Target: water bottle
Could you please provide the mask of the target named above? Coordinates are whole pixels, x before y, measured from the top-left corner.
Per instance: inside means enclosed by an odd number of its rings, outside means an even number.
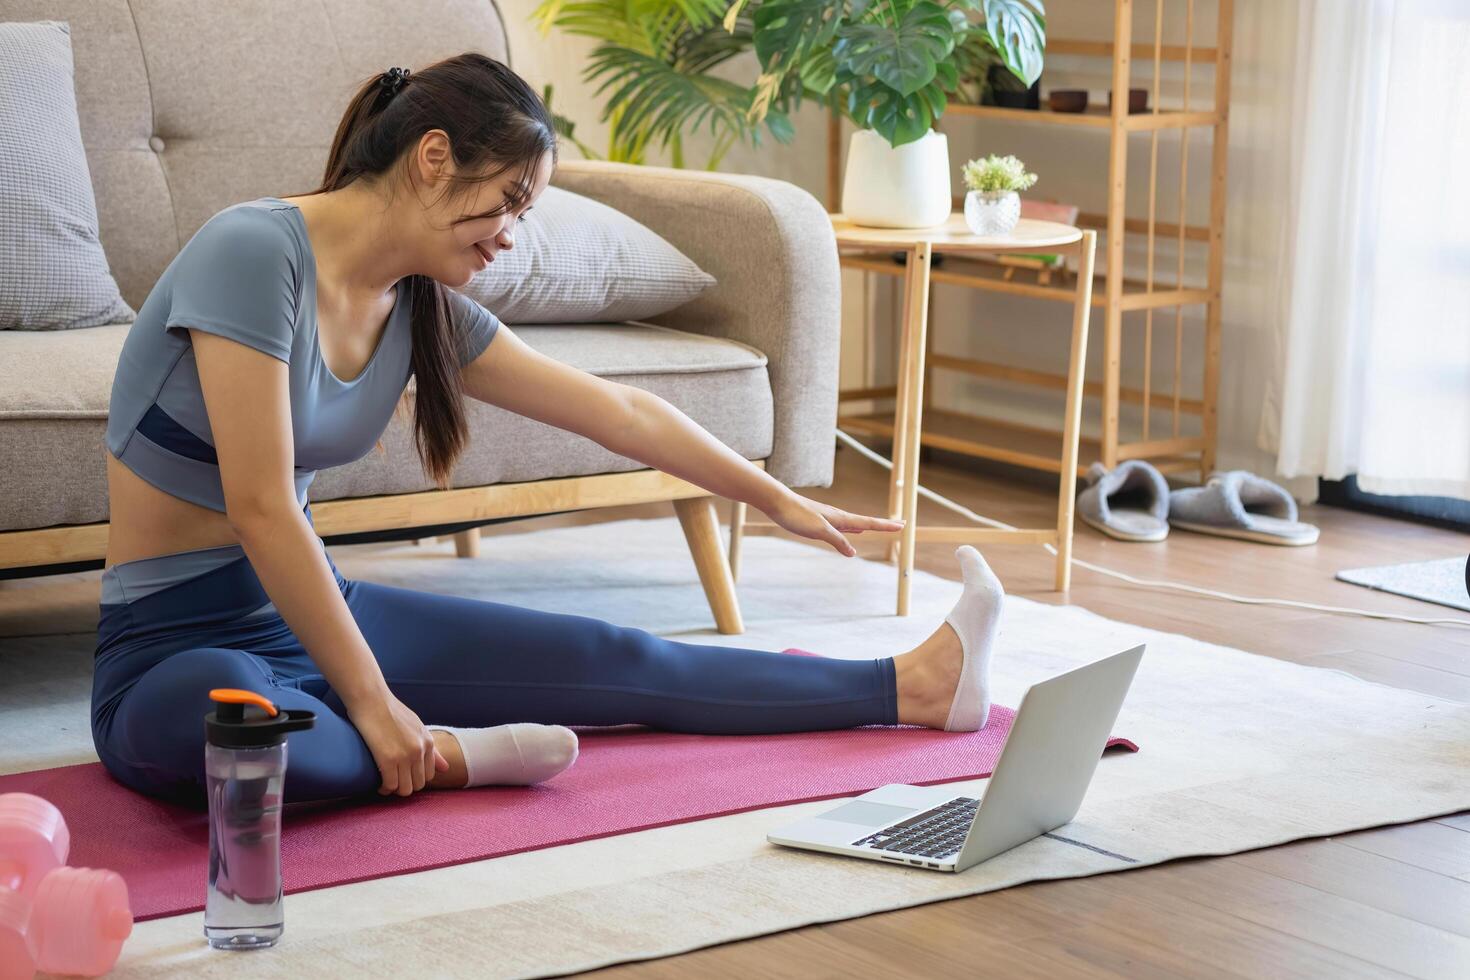
[[[284,930],[280,860],[281,804],[287,758],[286,733],[313,727],[316,713],[306,710],[280,710],[266,698],[245,689],[212,689],[209,694],[217,709],[206,714],[206,773],[209,819],[209,861],[204,932],[212,948],[241,949],[273,946]]]

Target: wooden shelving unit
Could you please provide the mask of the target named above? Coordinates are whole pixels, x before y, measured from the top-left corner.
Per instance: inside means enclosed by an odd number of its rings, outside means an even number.
[[[1110,469],[1126,458],[1147,459],[1164,472],[1198,472],[1202,481],[1216,464],[1222,276],[1233,0],[1219,0],[1214,47],[1194,45],[1194,0],[1155,0],[1153,42],[1134,42],[1134,0],[1115,0],[1113,41],[1050,40],[1046,53],[1110,59],[1112,105],[1074,114],[961,104],[949,104],[944,119],[963,123],[973,118],[1069,128],[1107,130],[1107,211],[1079,214],[1078,225],[1099,230],[1106,267],[1095,279],[1092,303],[1102,310],[1103,370],[1101,380],[1085,384],[1086,399],[1100,403],[1100,437],[1083,437],[1078,475],[1095,459]],[[923,415],[944,428],[924,433],[921,444],[1058,472],[1061,433],[960,413],[938,411],[926,404]],[[949,257],[931,273],[931,281],[1038,299],[1071,301],[1074,293],[1069,282],[1042,284],[1032,275],[974,259]],[[1209,225],[1187,224],[1189,137],[1198,128],[1212,131]],[[1015,383],[1062,389],[1065,376],[931,353],[925,360],[925,393],[932,391],[927,375],[937,367]],[[1184,307],[1204,306],[1201,397],[1183,396]],[[1179,130],[1179,191],[1172,222],[1162,220],[1158,189],[1160,132]],[[1140,312],[1143,337],[1143,387],[1129,390],[1120,384],[1125,312]],[[1172,312],[1174,364],[1167,391],[1152,390],[1154,320]],[[1127,188],[1130,142],[1147,142],[1148,200],[1130,216]],[[828,118],[828,210],[839,211],[842,162],[841,118],[834,110]],[[1129,115],[1126,110],[1134,60],[1152,63],[1149,110]],[[901,277],[905,270],[887,252],[843,254],[842,266]],[[1160,108],[1160,67],[1166,62],[1183,63],[1180,106]],[[891,435],[892,412],[840,416],[839,423],[851,429]],[[1204,283],[1186,283],[1185,258],[1188,247],[1208,250]],[[839,392],[839,403],[896,397],[896,384]],[[1165,6],[1184,17],[1184,45],[1163,45]],[[1150,406],[1133,432],[1120,432],[1120,405]],[[1177,260],[1173,270],[1158,269],[1155,249],[1164,239],[1176,242]],[[1127,236],[1142,236],[1147,244],[1143,261],[1124,268]],[[1201,107],[1196,67],[1213,67],[1210,103]],[[1152,418],[1157,410],[1169,413],[1168,431],[1160,433]],[[1199,417],[1198,434],[1183,433],[1184,416]]]

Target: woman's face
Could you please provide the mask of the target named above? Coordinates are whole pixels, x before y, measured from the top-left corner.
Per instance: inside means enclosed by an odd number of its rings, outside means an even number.
[[[454,188],[432,210],[429,221],[435,229],[427,256],[431,269],[425,273],[448,286],[462,287],[495,260],[496,254],[513,248],[517,228],[549,183],[553,168],[551,153],[544,153],[527,174],[523,166],[515,164],[493,177]],[[487,214],[503,207],[503,213]]]

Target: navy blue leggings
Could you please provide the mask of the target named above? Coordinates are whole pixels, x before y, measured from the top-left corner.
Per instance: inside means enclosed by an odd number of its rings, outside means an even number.
[[[680,642],[585,616],[544,612],[478,599],[423,592],[344,578],[327,557],[339,587],[393,694],[429,725],[475,727],[517,722],[587,726],[639,724],[670,731],[711,734],[781,733],[898,724],[894,659],[843,660]],[[239,558],[203,574],[126,603],[102,604],[94,671],[91,724],[98,756],[115,779],[141,792],[197,808],[205,807],[204,715],[213,708],[207,691],[221,686],[256,691],[280,707],[316,711],[315,727],[291,734],[284,795],[287,803],[361,796],[380,801],[381,775],[369,749],[346,715],[345,707],[279,614],[249,618],[269,600],[242,548]]]

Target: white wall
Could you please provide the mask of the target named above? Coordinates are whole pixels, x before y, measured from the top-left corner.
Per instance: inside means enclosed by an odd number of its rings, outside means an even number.
[[[1272,475],[1275,455],[1259,447],[1273,427],[1274,408],[1265,404],[1267,379],[1279,367],[1277,269],[1285,259],[1278,183],[1290,134],[1291,82],[1296,46],[1296,5],[1275,0],[1236,0],[1219,409],[1219,466]],[[931,297],[930,350],[1060,373],[1064,371],[1071,315],[1069,305],[936,284]],[[940,124],[950,143],[954,193],[962,192],[958,166],[968,158],[993,152],[1020,155],[1041,179],[1030,195],[1077,203],[1085,212],[1106,212],[1107,130],[1002,122],[950,115]],[[532,0],[502,0],[515,69],[537,87],[554,82],[553,108],[577,121],[577,137],[604,153],[607,129],[598,119],[603,104],[580,74],[594,42],[555,30],[543,38],[529,20]],[[842,388],[892,382],[897,304],[896,279],[845,270]],[[736,145],[719,168],[792,180],[825,202],[826,192],[826,115],[808,104],[796,114],[797,138],[790,144]],[[935,406],[1052,426],[1059,424],[1061,394],[935,370],[933,376]],[[1111,40],[1112,5],[1093,0],[1049,0],[1048,27],[1053,38]],[[1042,87],[1087,88],[1103,100],[1111,79],[1107,59],[1050,56]],[[1189,135],[1187,222],[1209,223],[1210,130]],[[1157,221],[1174,222],[1178,211],[1179,135],[1175,130],[1159,136]],[[1183,316],[1183,397],[1200,398],[1204,307],[1191,307]],[[1151,143],[1147,133],[1129,137],[1129,216],[1146,219]],[[1172,392],[1175,314],[1169,309],[1154,313],[1153,390]],[[1142,387],[1143,313],[1124,317],[1123,385]],[[1164,0],[1164,43],[1183,43],[1187,0]],[[1196,44],[1214,44],[1216,0],[1194,0]],[[1180,104],[1182,65],[1167,63],[1160,82],[1161,105]],[[1160,237],[1155,256],[1155,281],[1168,282],[1177,266],[1173,242]],[[1186,282],[1203,284],[1206,255],[1201,243],[1186,245]],[[1135,4],[1135,40],[1152,42],[1155,7],[1143,0]],[[1196,68],[1190,104],[1205,108],[1214,90],[1210,68]],[[1103,317],[1094,312],[1088,377],[1100,379]],[[1130,277],[1144,275],[1144,238],[1130,234],[1126,264]],[[710,141],[703,133],[686,139],[685,165],[703,167]],[[731,78],[754,79],[758,66],[748,54],[721,72]],[[1123,405],[1123,440],[1139,437],[1139,409]],[[1084,430],[1096,435],[1101,405],[1091,398],[1084,403]],[[1152,88],[1152,62],[1134,63],[1133,85]],[[1151,422],[1153,438],[1171,434],[1169,414],[1157,412]],[[1196,416],[1184,415],[1183,435],[1198,431]],[[1292,490],[1311,497],[1310,483]]]

